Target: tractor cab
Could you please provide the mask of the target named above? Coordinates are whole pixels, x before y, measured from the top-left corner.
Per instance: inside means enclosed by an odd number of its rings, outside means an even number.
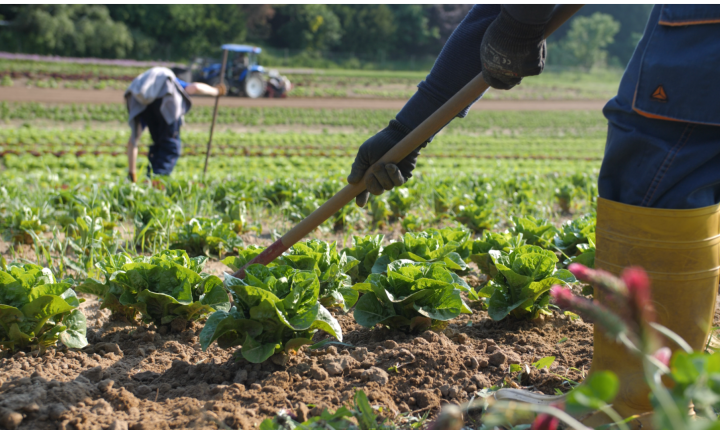
[[[258,56],[262,48],[247,45],[231,44],[221,45],[221,49],[228,52],[225,76],[223,80],[228,90],[228,95],[243,96],[251,98],[258,98],[265,94],[267,82],[264,68],[258,64]],[[202,65],[200,76],[194,80],[212,85],[218,85],[221,81],[220,75],[222,67],[221,62]]]

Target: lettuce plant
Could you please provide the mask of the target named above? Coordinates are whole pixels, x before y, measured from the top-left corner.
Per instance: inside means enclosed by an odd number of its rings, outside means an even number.
[[[496,222],[493,215],[493,207],[488,205],[478,205],[474,203],[471,203],[467,205],[460,205],[455,215],[455,219],[477,233],[482,233],[483,231],[491,229]]]
[[[440,325],[444,322],[452,319],[463,313],[472,313],[461,297],[461,292],[467,292],[472,300],[478,298],[470,287],[456,274],[441,263],[421,263],[402,259],[394,261],[387,266],[387,275],[374,273],[370,275],[364,283],[356,284],[353,288],[364,293],[358,301],[354,311],[354,317],[357,323],[365,327],[372,327],[379,323],[392,328],[422,329]]]
[[[382,243],[385,236],[381,234],[371,235],[362,237],[358,236],[353,236],[353,246],[343,250],[347,255],[354,258],[360,262],[360,263],[347,273],[352,277],[354,282],[363,281],[372,273],[372,269],[379,255],[383,248]]]
[[[269,264],[270,268],[277,265],[285,265],[297,270],[312,271],[317,275],[320,282],[320,288],[319,299],[321,304],[327,307],[339,307],[347,312],[355,303],[359,296],[358,292],[352,289],[353,281],[350,273],[357,274],[358,270],[356,267],[361,263],[358,259],[337,251],[336,243],[330,243],[315,239],[295,244],[284,254],[275,261]],[[222,262],[237,271],[265,249],[265,248],[255,246],[240,250],[239,255],[226,258]]]
[[[257,264],[246,267],[246,278],[242,280],[226,274],[225,284],[232,294],[235,305],[229,310],[219,310],[209,317],[199,337],[201,345],[204,351],[216,340],[221,348],[227,348],[242,344],[242,354],[245,359],[253,363],[261,363],[274,354],[283,350],[296,349],[305,344],[309,344],[313,335],[319,328],[342,341],[342,331],[338,322],[323,305],[319,303],[320,281],[314,270],[300,271],[285,265],[269,267]]]
[[[522,234],[528,244],[540,246],[547,248],[550,244],[552,239],[556,232],[555,228],[547,219],[537,219],[533,216],[521,217],[512,216],[513,227],[510,231],[516,235]]]
[[[525,245],[512,249],[508,252],[493,250],[489,252],[497,273],[493,280],[478,293],[483,297],[489,297],[488,306],[488,314],[494,320],[501,320],[510,315],[519,319],[528,319],[535,318],[541,313],[550,313],[547,309],[549,304],[549,292],[553,285],[566,285],[577,280],[569,271],[564,269],[559,270],[555,267],[558,259],[554,253],[536,246]]]
[[[105,283],[89,278],[77,287],[77,291],[98,296],[103,300],[102,307],[132,319],[139,313],[145,323],[168,324],[178,317],[191,321],[218,310],[228,310],[230,306],[229,299],[219,277],[201,273],[207,257],[190,258],[186,252],[181,250],[167,250],[150,258],[142,256],[133,258],[126,254],[111,255],[95,265],[105,274]]]
[[[10,351],[27,348],[37,349],[43,351],[58,341],[71,348],[81,348],[87,345],[86,334],[86,317],[78,308],[81,302],[69,283],[58,283],[49,269],[31,264],[24,265],[11,265],[5,270],[0,271],[0,346]]]
[[[497,275],[497,269],[493,263],[490,253],[491,250],[509,252],[510,250],[525,244],[522,235],[514,236],[508,232],[500,233],[492,233],[486,230],[482,238],[472,241],[467,241],[460,251],[460,255],[467,261],[472,261],[476,263],[481,272],[491,279]]]
[[[557,232],[553,240],[555,246],[566,255],[571,256],[577,253],[577,246],[580,244],[587,244],[591,238],[594,242],[596,222],[596,216],[593,214],[589,214],[569,221],[563,224],[560,231]]]
[[[223,222],[222,218],[218,217],[208,218],[201,217],[192,219],[171,235],[171,249],[183,249],[191,255],[222,255],[242,246],[243,242],[241,238],[237,236],[235,229],[236,225]]]
[[[392,243],[383,249],[381,255],[375,263],[372,269],[372,273],[377,274],[384,273],[391,262],[402,259],[406,259],[418,262],[443,262],[450,269],[457,272],[467,271],[467,265],[457,251],[467,242],[471,235],[467,229],[460,227],[459,228],[431,229],[416,233],[406,233],[401,241]]]
[[[315,239],[295,244],[288,252],[277,259],[278,265],[286,265],[298,270],[312,270],[318,277],[320,284],[319,302],[326,307],[338,306],[347,312],[357,302],[359,295],[357,291],[352,288],[352,280],[349,274],[361,262],[345,253],[339,254],[335,242],[330,243]]]

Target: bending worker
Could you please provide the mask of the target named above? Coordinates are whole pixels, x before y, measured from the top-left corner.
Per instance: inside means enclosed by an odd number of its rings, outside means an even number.
[[[189,95],[204,95],[215,96],[224,94],[224,86],[214,87],[201,83],[187,83],[177,78],[170,69],[162,67],[154,67],[135,78],[127,89],[125,96],[131,133],[127,146],[129,177],[132,182],[137,182],[136,165],[139,139],[145,127],[149,129],[153,142],[149,149],[148,157],[150,162],[147,175],[170,175],[181,153],[180,127],[183,122],[183,116],[192,106]]]
[[[652,295],[660,323],[680,335],[696,350],[702,350],[711,329],[720,273],[720,132],[720,82],[716,76],[720,63],[720,5],[658,5],[653,8],[643,35],[625,71],[617,94],[602,110],[609,124],[605,154],[599,176],[599,197],[597,203],[596,266],[617,275],[625,267],[635,265],[645,268],[652,281]],[[387,127],[361,145],[347,180],[352,184],[361,181],[367,169],[481,71],[489,86],[503,91],[518,85],[523,77],[541,74],[547,53],[543,29],[551,14],[553,5],[475,5],[450,37],[425,80],[418,85],[418,90]],[[608,369],[617,375],[622,386],[612,406],[624,417],[652,411],[640,361],[595,328],[592,373]],[[364,181],[369,192],[376,195],[408,181],[416,164],[419,148],[400,163],[383,165]],[[356,197],[359,207],[367,203],[368,191]],[[596,294],[595,300],[612,307],[602,296]],[[595,414],[590,420],[601,419],[602,414]],[[548,395],[548,403],[559,399]],[[467,115],[467,108],[457,116]]]

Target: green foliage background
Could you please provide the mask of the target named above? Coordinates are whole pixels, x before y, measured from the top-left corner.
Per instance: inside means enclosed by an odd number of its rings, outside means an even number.
[[[0,27],[0,50],[51,55],[186,61],[198,56],[215,56],[219,44],[246,42],[267,47],[266,63],[276,65],[275,57],[287,58],[302,66],[339,66],[357,68],[368,65],[410,59],[403,67],[426,69],[442,47],[447,38],[469,10],[470,5],[230,5],[171,5],[0,5],[0,18],[5,24]],[[623,66],[629,59],[646,23],[651,5],[588,5],[583,8],[573,20],[550,39],[551,47],[548,63],[552,65],[591,67],[601,65]],[[591,52],[580,52],[581,45]]]

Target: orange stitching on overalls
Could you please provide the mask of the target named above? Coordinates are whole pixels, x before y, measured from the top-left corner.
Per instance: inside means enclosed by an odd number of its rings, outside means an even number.
[[[659,187],[667,172],[670,168],[680,150],[687,144],[695,128],[695,124],[687,124],[687,125],[680,138],[677,144],[670,150],[655,176],[640,206],[649,206],[655,193]]]

